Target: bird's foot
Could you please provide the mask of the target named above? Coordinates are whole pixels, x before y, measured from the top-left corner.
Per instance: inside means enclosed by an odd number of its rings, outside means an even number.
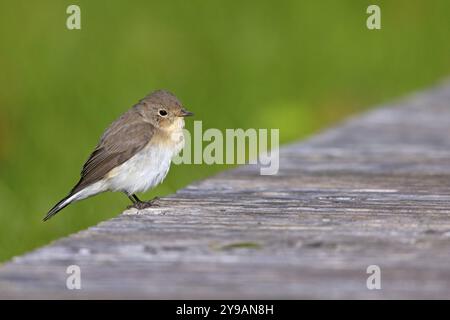
[[[151,200],[147,201],[138,201],[131,205],[127,207],[127,209],[134,208],[140,210],[152,207],[159,207],[159,203],[158,202],[159,198],[157,197],[156,197]]]

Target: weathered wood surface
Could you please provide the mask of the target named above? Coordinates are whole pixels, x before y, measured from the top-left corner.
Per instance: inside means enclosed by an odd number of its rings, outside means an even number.
[[[256,167],[244,166],[194,184],[161,201],[161,208],[144,211],[138,215],[123,215],[13,260],[0,268],[0,298],[294,298],[450,298],[450,85],[447,84],[354,118],[305,142],[285,146],[281,151],[280,173],[275,176],[260,176]],[[66,267],[73,264],[80,265],[82,274],[82,290],[66,290]],[[377,264],[381,269],[382,290],[368,290],[366,286],[366,267]]]

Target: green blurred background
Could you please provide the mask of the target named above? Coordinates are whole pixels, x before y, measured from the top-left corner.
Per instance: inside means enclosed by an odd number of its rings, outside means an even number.
[[[300,139],[353,113],[435,83],[450,73],[450,0],[416,1],[335,1],[280,1],[268,0],[246,1],[183,0],[175,1],[2,1],[0,9],[0,262],[21,253],[119,214],[130,201],[122,195],[107,193],[70,206],[48,223],[42,223],[41,219],[50,207],[68,192],[78,178],[81,167],[106,126],[144,95],[158,87],[173,91],[207,128],[280,128],[281,143]],[[164,184],[142,196],[146,198],[171,193],[191,182],[223,169],[219,166],[182,166],[173,166]],[[382,11],[382,30],[372,32],[366,28],[366,9],[369,4],[379,4]],[[78,4],[81,8],[82,29],[71,31],[65,28],[68,4]]]

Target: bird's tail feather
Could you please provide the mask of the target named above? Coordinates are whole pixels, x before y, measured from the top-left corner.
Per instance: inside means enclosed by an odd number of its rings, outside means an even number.
[[[76,200],[76,198],[71,192],[70,194],[57,203],[52,209],[50,209],[46,216],[43,219],[43,221],[47,221],[48,220],[74,201]]]

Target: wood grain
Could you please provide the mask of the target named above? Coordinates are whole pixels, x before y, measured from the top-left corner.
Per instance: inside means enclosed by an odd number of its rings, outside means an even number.
[[[280,151],[280,172],[274,176],[260,176],[257,166],[243,166],[193,184],[160,202],[160,207],[133,214],[126,212],[115,218],[13,260],[0,268],[0,298],[148,298],[165,299],[172,298],[207,299],[230,298],[354,298],[358,299],[403,298],[450,298],[450,87],[448,83],[355,117],[306,141],[285,146]],[[82,290],[66,290],[66,267],[73,264],[79,265],[82,273]],[[368,290],[366,285],[368,265],[378,265],[381,269],[381,290]]]

